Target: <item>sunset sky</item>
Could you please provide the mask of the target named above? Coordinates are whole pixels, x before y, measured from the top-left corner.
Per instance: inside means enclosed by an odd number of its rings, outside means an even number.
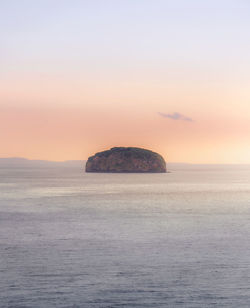
[[[24,157],[32,159],[62,160],[85,159],[96,152],[115,146],[136,146],[148,148],[162,154],[168,162],[213,163],[250,163],[250,0],[188,0],[34,0],[0,1],[0,157]]]

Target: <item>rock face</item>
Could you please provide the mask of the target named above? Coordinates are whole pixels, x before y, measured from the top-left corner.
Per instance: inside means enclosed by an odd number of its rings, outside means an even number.
[[[161,173],[166,172],[166,163],[163,157],[157,153],[145,149],[133,147],[114,147],[109,150],[97,153],[93,156],[89,157],[86,164],[85,172],[97,172],[124,173],[128,172],[133,173],[143,173],[147,172],[152,173]]]

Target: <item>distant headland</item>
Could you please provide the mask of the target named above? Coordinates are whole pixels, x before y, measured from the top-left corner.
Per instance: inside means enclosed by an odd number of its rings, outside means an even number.
[[[166,173],[166,163],[163,157],[159,154],[150,150],[134,147],[114,147],[110,149],[105,151],[99,152],[92,156],[88,158],[85,168],[86,172],[96,172],[119,173]]]

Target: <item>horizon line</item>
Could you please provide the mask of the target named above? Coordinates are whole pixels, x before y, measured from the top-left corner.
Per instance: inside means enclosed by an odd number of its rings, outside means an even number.
[[[55,163],[59,163],[76,162],[83,162],[88,160],[86,159],[70,159],[61,161],[42,159],[33,159],[22,157],[14,156],[10,156],[12,157],[0,157],[0,160],[7,160],[16,159],[28,161],[33,162],[42,162]],[[203,162],[205,163],[200,163],[182,162],[177,162],[171,161],[173,162],[166,162],[166,164],[176,164],[195,165],[250,165],[250,161],[249,163],[210,163]]]

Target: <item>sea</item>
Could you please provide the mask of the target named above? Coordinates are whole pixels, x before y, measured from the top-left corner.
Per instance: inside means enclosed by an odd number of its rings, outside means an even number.
[[[242,165],[202,165],[174,164],[168,166],[169,173],[155,174],[126,174],[84,173],[84,165],[64,164],[34,165],[28,166],[1,166],[0,171],[0,307],[19,308],[81,307],[88,308],[153,307],[183,307],[187,308],[214,307],[250,307],[250,166]]]

